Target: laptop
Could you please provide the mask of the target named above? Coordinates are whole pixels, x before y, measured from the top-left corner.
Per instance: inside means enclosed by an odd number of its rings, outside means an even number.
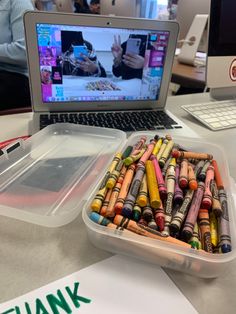
[[[29,11],[24,14],[24,21],[32,104],[33,118],[30,125],[30,135],[53,123],[67,122],[120,129],[128,133],[136,131],[156,130],[157,132],[172,133],[179,135],[197,136],[194,132],[170,113],[165,110],[166,101],[171,74],[178,33],[178,26],[176,22],[96,15],[59,13],[51,12]]]

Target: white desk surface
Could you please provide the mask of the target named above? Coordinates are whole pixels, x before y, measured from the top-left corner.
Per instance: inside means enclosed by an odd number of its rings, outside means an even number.
[[[53,281],[112,255],[95,247],[89,242],[81,214],[73,222],[65,226],[53,229],[35,225],[0,216],[0,298],[0,302],[7,301]],[[193,305],[199,313],[209,314],[226,313],[235,313],[236,305],[235,293],[236,289],[236,260],[229,265],[226,275],[213,279],[202,279],[189,276],[183,273],[170,270],[166,270],[167,273]],[[201,125],[179,107],[184,104],[210,100],[208,94],[193,94],[191,95],[169,97],[167,108],[192,128],[202,137],[221,146],[227,155],[231,176],[236,180],[235,146],[233,141],[236,137],[236,128],[223,131],[214,132]],[[33,114],[30,113],[7,116],[0,116],[0,141],[28,133],[28,122]],[[177,309],[175,313],[181,313],[181,309]]]

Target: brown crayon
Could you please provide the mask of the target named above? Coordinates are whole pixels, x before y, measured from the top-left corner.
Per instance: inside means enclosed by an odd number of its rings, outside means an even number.
[[[172,156],[176,158],[190,159],[207,160],[211,160],[213,159],[213,155],[205,153],[201,153],[188,151],[181,151],[175,150],[172,152]]]

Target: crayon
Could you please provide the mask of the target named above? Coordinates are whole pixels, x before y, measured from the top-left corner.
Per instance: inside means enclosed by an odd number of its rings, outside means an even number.
[[[215,180],[212,180],[211,185],[212,201],[212,210],[214,214],[216,217],[220,217],[221,216],[223,212],[219,198],[217,185],[216,184]]]
[[[129,191],[125,199],[123,207],[121,213],[126,217],[132,217],[132,212],[134,204],[136,201],[137,196],[139,191],[140,185],[144,175],[145,171],[145,167],[140,165],[139,166],[137,169],[133,179],[131,183]],[[132,166],[131,164],[130,168]]]
[[[212,160],[212,166],[214,167],[214,171],[216,184],[218,189],[220,189],[224,188],[224,186],[221,176],[216,160]]]
[[[130,165],[126,173],[121,187],[120,192],[117,199],[114,209],[116,214],[120,214],[122,210],[125,200],[125,199],[127,195],[133,178],[136,165]]]
[[[133,180],[131,184],[130,189],[124,203],[124,205],[122,209],[122,214],[126,217],[132,217],[132,210],[138,194],[141,182],[143,178],[145,171],[145,164],[148,159],[149,158],[156,143],[154,139],[152,140],[151,140],[145,152],[140,159],[137,165],[137,169]]]
[[[152,209],[149,204],[148,205],[144,207],[142,212],[142,216],[145,220],[146,221],[149,223],[152,219],[154,219],[153,213]]]
[[[214,178],[214,167],[211,165],[209,165],[207,169],[205,183],[205,189],[202,202],[202,207],[209,210],[211,208],[212,204],[212,198],[211,185],[212,181]]]
[[[117,164],[114,169],[111,173],[107,181],[106,186],[108,189],[112,189],[115,185],[117,181],[120,174],[121,170],[123,166],[123,160],[120,160]]]
[[[169,235],[169,227],[172,217],[171,212],[172,214],[173,199],[174,195],[175,183],[176,178],[175,175],[175,170],[176,162],[175,158],[172,158],[172,159],[167,170],[167,177],[166,175],[167,183],[167,197],[165,209],[165,227],[163,233]]]
[[[143,179],[141,183],[140,188],[137,199],[137,204],[141,207],[143,207],[147,205],[148,199],[148,192],[147,183],[146,174],[144,174]]]
[[[102,204],[103,200],[104,201],[107,191],[106,183],[111,173],[115,168],[115,167],[118,163],[119,162],[121,157],[121,153],[117,153],[113,159],[104,177],[97,193],[91,204],[91,209],[94,211],[99,212],[101,208]]]
[[[188,163],[187,159],[183,159],[181,162],[179,178],[179,186],[182,188],[186,188],[188,185]]]
[[[193,231],[194,225],[197,220],[198,212],[200,208],[205,187],[205,183],[201,182],[198,182],[198,188],[194,193],[192,201],[186,218],[182,232],[182,236],[185,241],[188,242],[191,238],[193,234]]]
[[[208,168],[210,164],[210,161],[207,160],[207,162],[206,160],[199,174],[198,175],[198,180],[204,182],[205,182],[206,177],[206,173]]]
[[[154,230],[157,230],[157,225],[154,219],[153,219],[148,223],[148,227]]]
[[[188,180],[189,188],[193,190],[196,190],[198,186],[195,174],[193,169],[191,165],[189,163],[188,165]]]
[[[114,229],[116,233],[117,232],[120,233],[122,231],[123,234],[127,235],[131,235],[132,233],[128,230],[118,226],[112,223],[110,220],[95,212],[91,212],[89,216],[90,219],[94,222],[103,226],[105,226],[109,228],[110,229]]]
[[[143,148],[135,155],[131,154],[131,155],[124,159],[124,163],[127,167],[128,166],[135,162],[141,158],[145,151],[145,148]]]
[[[211,241],[213,249],[217,247],[218,245],[218,225],[216,217],[214,213],[212,212],[211,211],[209,215],[210,223],[210,227]]]
[[[148,160],[146,162],[146,172],[147,184],[150,200],[150,204],[152,208],[158,208],[160,205],[160,196],[158,188],[157,179],[156,180],[155,170],[152,161]]]
[[[118,182],[122,184],[126,173],[128,168],[124,165],[123,164],[122,170],[121,168],[120,174],[117,181]]]
[[[199,223],[199,227],[201,235],[202,247],[206,252],[213,253],[213,250],[211,242],[210,226],[208,210],[206,209],[199,209],[198,218]]]
[[[147,139],[147,137],[146,136],[142,136],[136,143],[133,147],[133,149],[131,153],[132,155],[136,155],[141,150],[145,143]]]
[[[114,217],[115,215],[115,209],[114,211],[115,204],[117,200],[121,187],[121,184],[117,182],[115,186],[112,191],[112,192],[107,209],[105,215],[107,217]]]
[[[107,208],[109,204],[110,198],[112,193],[112,189],[109,189],[107,192],[107,193],[104,200],[102,204],[102,206],[100,210],[100,215],[105,216],[105,214],[107,210]]]
[[[180,171],[179,164],[176,164],[175,171],[175,178],[176,176],[175,185],[174,196],[173,201],[175,205],[178,204],[182,204],[184,198],[183,194],[183,190],[180,188],[179,183],[179,175]]]
[[[173,217],[169,227],[171,235],[173,236],[177,236],[179,233],[181,226],[188,211],[188,209],[190,205],[194,194],[194,190],[191,190],[189,189],[184,197],[182,205],[180,206]]]
[[[145,220],[142,216],[138,222],[138,224],[140,224],[144,226],[148,226],[148,224],[146,220]]]
[[[207,160],[211,160],[213,159],[213,155],[205,153],[201,153],[188,151],[183,151],[176,150],[172,151],[172,157],[176,158],[187,159],[192,159]]]
[[[198,223],[196,222],[194,226],[193,235],[190,240],[189,243],[193,249],[195,249],[199,250],[201,247],[199,237],[199,232]]]
[[[194,171],[196,179],[198,179],[198,176],[202,169],[204,165],[205,161],[203,160],[199,160],[195,166],[194,169]]]
[[[135,203],[132,214],[133,214],[133,220],[138,221],[140,220],[142,211],[141,207],[136,203]]]
[[[170,156],[167,160],[165,164],[161,170],[163,178],[166,176],[166,173],[170,162],[172,158],[172,156]]]
[[[166,200],[167,195],[167,191],[166,187],[162,174],[159,164],[155,155],[152,154],[150,157],[150,159],[152,162],[154,166],[156,178],[157,179],[159,194],[160,194],[160,198],[164,201]]]
[[[123,153],[121,158],[122,160],[128,157],[133,149],[133,146],[127,146],[127,147]]]
[[[164,230],[165,222],[165,216],[162,202],[161,200],[159,208],[153,210],[154,212],[154,219],[157,225],[159,231],[162,232]]]
[[[159,151],[162,144],[163,139],[161,138],[159,138],[155,145],[152,153],[155,155],[157,155]]]
[[[174,145],[174,141],[173,140],[169,140],[159,160],[159,164],[161,168],[163,168],[169,156]]]
[[[161,146],[156,156],[158,161],[159,161],[167,145],[168,141],[165,137],[165,140],[164,138]]]
[[[219,190],[219,197],[221,205],[223,211],[222,215],[218,218],[219,220],[219,243],[220,251],[223,253],[227,253],[231,251],[231,244],[230,229],[229,222],[228,209],[228,205],[226,193],[224,189],[222,188],[220,189]]]
[[[121,227],[123,227],[140,235],[159,240],[174,244],[179,245],[183,247],[189,248],[192,247],[188,244],[182,241],[176,239],[169,236],[164,236],[159,232],[143,225],[139,224],[134,221],[124,217],[120,215],[116,215],[113,221],[113,223]]]

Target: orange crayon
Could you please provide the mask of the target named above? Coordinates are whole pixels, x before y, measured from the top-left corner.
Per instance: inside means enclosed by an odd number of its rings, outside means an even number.
[[[133,164],[129,166],[124,178],[119,194],[114,208],[116,214],[121,213],[125,200],[125,199],[127,195],[133,178],[135,169],[137,167]]]
[[[192,166],[189,163],[188,168],[188,180],[189,188],[192,190],[197,190],[198,185],[194,171]]]
[[[107,209],[105,215],[107,217],[113,217],[115,216],[115,212],[114,207],[120,191],[121,185],[121,184],[117,182],[115,186],[112,191],[112,192]]]
[[[159,240],[178,245],[183,247],[190,248],[192,247],[188,244],[180,240],[173,238],[169,236],[164,236],[159,232],[143,225],[139,224],[132,220],[124,217],[120,215],[116,215],[114,218],[113,223],[120,227],[123,227],[137,234],[145,236],[151,238]]]
[[[212,160],[212,165],[214,168],[214,175],[216,183],[218,189],[220,189],[224,188],[224,186],[221,176],[216,160]]]
[[[103,216],[105,216],[107,209],[110,199],[112,193],[112,189],[109,189],[107,192],[107,193],[104,200],[102,204],[102,206],[100,210],[100,214]]]
[[[192,159],[205,160],[209,160],[213,159],[213,155],[205,153],[201,153],[188,151],[181,151],[175,150],[172,152],[172,156],[176,158],[181,158]]]
[[[122,184],[126,173],[128,168],[124,165],[123,166],[121,170],[120,174],[117,181],[118,182]]]

